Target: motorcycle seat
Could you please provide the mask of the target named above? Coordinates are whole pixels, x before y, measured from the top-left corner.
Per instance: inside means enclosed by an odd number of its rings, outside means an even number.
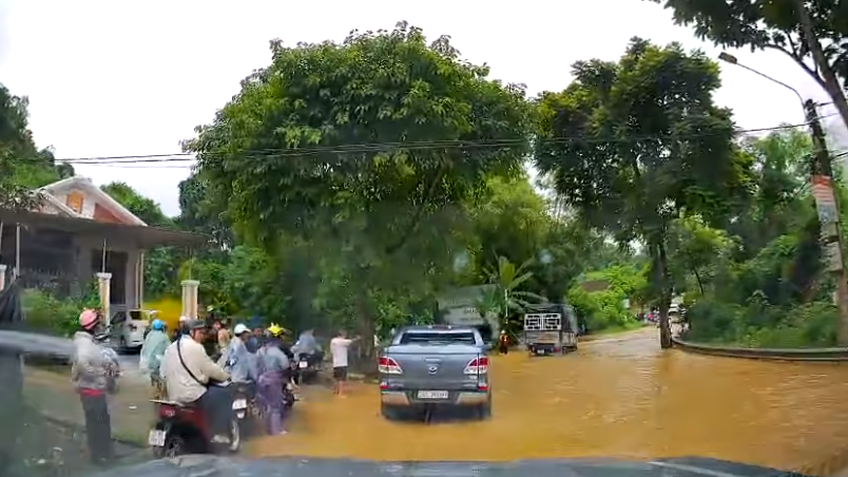
[[[161,400],[151,399],[150,402],[156,404],[171,406],[176,407],[196,407],[195,403],[184,404],[173,401],[165,400]]]

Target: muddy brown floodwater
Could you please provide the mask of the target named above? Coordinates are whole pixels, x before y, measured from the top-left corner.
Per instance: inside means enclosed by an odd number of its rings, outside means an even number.
[[[848,449],[848,364],[820,363],[787,363],[701,356],[675,351],[659,351],[654,329],[639,331],[622,338],[582,344],[579,352],[562,357],[529,358],[524,352],[495,357],[490,371],[493,390],[493,418],[484,422],[452,421],[429,424],[385,421],[380,415],[377,386],[357,383],[348,397],[337,398],[324,391],[315,391],[295,411],[288,436],[261,438],[249,447],[252,455],[286,455],[358,458],[384,460],[510,460],[524,458],[605,456],[643,459],[674,456],[697,455],[771,466],[782,469],[802,469]]]

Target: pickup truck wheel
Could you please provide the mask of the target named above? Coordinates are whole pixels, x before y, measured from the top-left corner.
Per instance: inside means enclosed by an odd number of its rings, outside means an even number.
[[[479,420],[483,420],[487,419],[491,417],[491,404],[490,402],[486,404],[484,404],[479,406],[478,410],[478,416]]]
[[[389,405],[383,404],[381,402],[381,415],[386,419],[390,421],[395,421],[400,419],[400,413],[398,409]]]
[[[490,418],[492,414],[492,401],[491,394],[488,395],[488,401],[484,404],[480,405],[477,409],[477,416],[480,420],[484,420]]]

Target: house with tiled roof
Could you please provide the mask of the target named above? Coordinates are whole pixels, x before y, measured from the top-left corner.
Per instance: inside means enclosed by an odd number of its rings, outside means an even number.
[[[40,197],[40,204],[34,210],[26,211],[0,210],[0,273],[4,273],[6,283],[16,278],[25,287],[49,288],[60,295],[81,293],[96,278],[108,277],[109,300],[112,310],[141,307],[144,299],[144,251],[157,246],[197,244],[203,240],[196,235],[149,226],[86,177],[73,176],[45,186],[35,191]]]

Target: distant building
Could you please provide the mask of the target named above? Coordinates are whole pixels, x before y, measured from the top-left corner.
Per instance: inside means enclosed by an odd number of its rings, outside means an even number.
[[[437,299],[439,310],[445,323],[455,325],[480,326],[487,322],[491,325],[493,331],[497,332],[499,328],[497,314],[491,313],[486,317],[481,317],[477,307],[478,302],[483,299],[486,293],[496,289],[495,285],[482,285],[471,287],[456,288],[443,292]]]
[[[163,245],[187,245],[204,243],[204,238],[195,234],[150,227],[98,187],[87,178],[76,176],[48,185],[38,190],[43,199],[39,207],[31,211],[18,211],[0,210],[0,264],[7,265],[7,274],[11,275],[16,266],[20,266],[19,278],[24,287],[48,288],[61,295],[76,294],[95,279],[96,274],[104,270],[111,275],[110,288],[112,311],[143,306],[144,250]]]

